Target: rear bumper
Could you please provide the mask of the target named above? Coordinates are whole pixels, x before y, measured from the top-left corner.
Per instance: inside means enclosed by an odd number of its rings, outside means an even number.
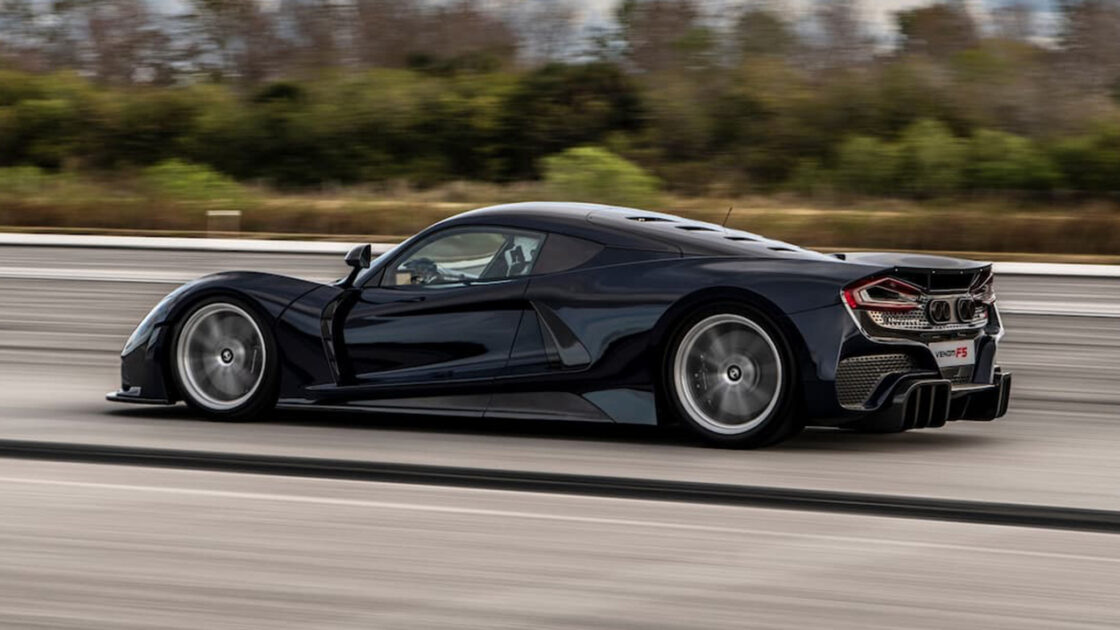
[[[1011,374],[996,371],[991,385],[977,385],[955,386],[947,379],[914,378],[900,381],[891,392],[887,404],[876,411],[846,425],[852,428],[877,432],[894,432],[943,426],[949,421],[961,420],[982,421],[994,420],[1006,414],[1009,402],[1012,378]]]
[[[955,414],[951,415],[950,419],[982,421],[990,421],[1004,416],[1008,409],[1010,398],[1012,379],[1012,374],[1002,372],[997,369],[993,377],[993,384],[989,386],[968,387],[954,393],[954,404]]]

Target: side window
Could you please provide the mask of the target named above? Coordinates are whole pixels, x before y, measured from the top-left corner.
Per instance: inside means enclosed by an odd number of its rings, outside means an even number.
[[[558,234],[550,234],[539,257],[539,260],[534,270],[535,274],[554,273],[573,269],[588,262],[604,249],[603,245],[582,239]]]
[[[531,271],[544,240],[543,234],[495,229],[457,230],[443,235],[436,235],[409,253],[388,272],[382,286],[434,286],[506,279],[526,275]]]

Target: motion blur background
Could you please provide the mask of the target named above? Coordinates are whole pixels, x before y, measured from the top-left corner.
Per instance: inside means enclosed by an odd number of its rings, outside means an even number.
[[[0,226],[206,231],[206,210],[241,210],[240,230],[266,233],[400,236],[468,207],[527,198],[602,201],[672,210],[717,221],[734,205],[731,225],[810,245],[1114,256],[1120,242],[1116,194],[1120,184],[1120,5],[1112,0],[827,0],[448,0],[1,0],[0,10]]]
[[[0,629],[235,628],[570,628],[706,630],[716,628],[1119,628],[1120,619],[1120,241],[1120,0],[431,0],[0,0]],[[352,243],[380,241],[379,251],[439,219],[480,205],[536,199],[608,202],[669,211],[818,248],[926,250],[996,261],[1001,316],[1007,327],[999,362],[1016,376],[1010,412],[1004,419],[887,436],[815,428],[776,448],[747,452],[707,449],[672,429],[280,410],[257,424],[205,423],[185,409],[108,404],[103,394],[119,385],[119,351],[136,324],[169,290],[202,274],[231,269],[267,271],[328,282],[345,274],[342,255]],[[621,498],[592,485],[575,494],[469,487],[474,479],[535,479],[554,474],[610,476],[644,488],[680,482],[730,484],[803,509],[689,503],[687,492],[656,501]],[[305,464],[309,456],[347,467],[446,466],[452,481],[414,485],[339,479]],[[295,457],[296,476],[244,473],[250,456],[281,467]],[[124,239],[120,236],[241,236],[238,240]]]

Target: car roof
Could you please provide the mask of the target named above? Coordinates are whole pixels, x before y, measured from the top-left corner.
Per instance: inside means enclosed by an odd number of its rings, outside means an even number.
[[[834,258],[787,243],[745,231],[731,229],[715,224],[687,219],[670,214],[617,206],[569,202],[526,202],[487,207],[461,214],[446,220],[442,225],[500,225],[566,234],[596,241],[609,246],[639,249],[674,250],[686,255],[736,256],[827,259],[836,262]]]

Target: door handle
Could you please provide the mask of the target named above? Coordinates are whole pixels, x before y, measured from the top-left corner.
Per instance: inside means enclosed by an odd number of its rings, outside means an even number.
[[[427,298],[424,296],[416,296],[393,301],[396,303],[417,303],[424,302]]]

